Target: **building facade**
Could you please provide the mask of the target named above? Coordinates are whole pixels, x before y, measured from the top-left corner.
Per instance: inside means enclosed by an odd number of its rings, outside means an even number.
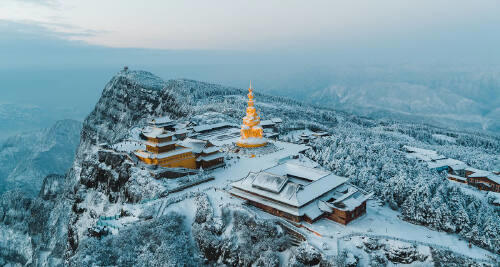
[[[322,170],[289,163],[283,163],[257,173],[251,172],[245,178],[233,183],[230,193],[271,214],[296,222],[304,221],[312,223],[323,217],[345,225],[366,213],[366,202],[371,195],[356,187],[347,183],[347,179]]]
[[[147,127],[142,131],[141,136],[145,139],[146,151],[139,150],[134,153],[137,158],[146,164],[155,165],[172,168],[182,168],[195,169],[197,168],[196,159],[192,151],[192,149],[178,144],[174,136],[174,133],[167,131],[162,128],[156,127]]]

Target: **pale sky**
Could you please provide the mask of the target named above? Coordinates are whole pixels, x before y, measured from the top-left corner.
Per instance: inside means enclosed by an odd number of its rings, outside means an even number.
[[[399,0],[335,1],[281,1],[277,0],[253,1],[223,0],[219,1],[113,0],[0,0],[0,20],[28,23],[44,27],[52,31],[63,33],[64,38],[82,40],[91,44],[118,47],[174,49],[264,50],[281,49],[324,48],[339,44],[343,45],[375,43],[380,39],[399,41],[403,40],[443,38],[453,39],[465,35],[464,38],[484,38],[485,43],[493,35],[498,35],[500,31],[500,1],[496,0],[461,1],[441,0],[430,0],[411,1]]]

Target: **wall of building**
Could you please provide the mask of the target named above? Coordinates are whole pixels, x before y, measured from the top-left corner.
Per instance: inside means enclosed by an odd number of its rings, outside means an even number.
[[[366,213],[366,201],[361,205],[357,207],[352,211],[345,211],[336,209],[331,213],[325,216],[327,218],[336,222],[346,225],[357,218]]]
[[[470,176],[467,180],[468,184],[477,188],[481,190],[488,190],[498,192],[500,192],[500,185],[492,181],[486,177],[476,177],[472,178]],[[490,185],[489,186],[489,187],[485,185],[486,184]]]
[[[162,153],[170,151],[174,149],[175,149],[175,144],[170,144],[172,145],[168,145],[160,147],[146,145],[146,150],[155,153]]]
[[[169,137],[159,138],[155,138],[147,137],[147,140],[153,143],[159,143],[172,141],[172,136],[167,136]]]
[[[178,168],[183,168],[196,169],[196,160],[194,156],[191,152],[189,152],[167,158],[158,160],[158,165],[163,166],[161,167]]]

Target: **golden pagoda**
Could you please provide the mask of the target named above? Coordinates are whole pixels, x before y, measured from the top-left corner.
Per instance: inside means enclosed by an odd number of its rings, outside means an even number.
[[[267,143],[267,139],[263,137],[263,130],[260,124],[260,119],[254,106],[254,100],[253,89],[250,81],[248,97],[248,106],[246,110],[246,115],[243,119],[243,123],[240,132],[241,138],[235,143],[239,146],[249,148],[265,146]]]

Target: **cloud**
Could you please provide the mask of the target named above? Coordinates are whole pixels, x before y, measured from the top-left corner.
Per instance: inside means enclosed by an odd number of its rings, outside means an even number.
[[[59,6],[60,4],[58,0],[13,0],[16,2],[20,2],[32,4],[41,5],[43,6],[55,8]]]
[[[104,31],[99,31],[90,29],[86,29],[76,26],[70,24],[60,23],[45,22],[30,20],[4,20],[0,19],[0,33],[4,38],[0,37],[0,39],[4,39],[11,35],[15,34],[17,38],[28,39],[38,38],[47,39],[67,39],[74,40],[80,37],[92,37],[100,34],[107,33]]]

